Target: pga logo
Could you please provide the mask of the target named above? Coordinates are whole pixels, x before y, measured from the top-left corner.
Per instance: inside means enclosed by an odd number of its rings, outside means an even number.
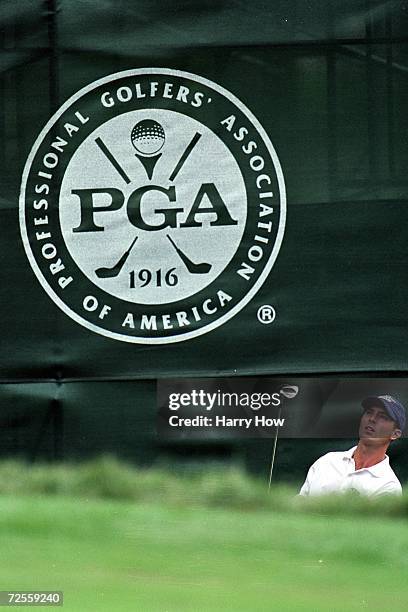
[[[20,197],[20,221],[23,243],[33,271],[50,297],[69,317],[96,333],[125,342],[159,344],[187,340],[214,329],[230,319],[248,303],[265,280],[276,260],[283,236],[286,210],[285,186],[279,161],[269,138],[255,117],[237,98],[217,84],[193,74],[167,69],[138,69],[114,74],[88,85],[68,100],[50,120],[36,140],[25,166]]]

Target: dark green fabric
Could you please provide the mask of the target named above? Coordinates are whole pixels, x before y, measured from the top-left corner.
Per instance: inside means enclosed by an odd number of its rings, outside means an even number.
[[[408,158],[407,121],[408,88],[406,27],[407,19],[403,3],[285,2],[161,2],[124,3],[58,2],[55,15],[44,10],[55,3],[2,2],[1,14],[3,50],[1,57],[2,117],[0,135],[2,162],[1,321],[2,340],[7,349],[1,356],[1,375],[4,380],[66,378],[149,377],[198,374],[351,371],[405,371],[407,336],[405,305],[407,300],[406,265],[407,188],[406,171]],[[281,161],[287,187],[288,211],[285,237],[276,264],[257,296],[236,316],[220,328],[196,339],[165,347],[131,346],[90,333],[59,312],[40,287],[29,266],[19,238],[17,206],[22,168],[34,140],[54,110],[73,93],[95,79],[120,70],[155,65],[186,70],[209,78],[230,90],[253,111],[272,139]],[[278,312],[276,322],[268,327],[257,324],[257,307],[272,302]]]
[[[4,0],[0,6],[0,185],[1,242],[0,368],[2,405],[8,420],[22,400],[29,419],[20,421],[21,440],[40,433],[41,414],[55,397],[56,380],[62,393],[58,400],[78,420],[109,413],[117,428],[126,428],[118,413],[126,404],[131,419],[150,419],[147,429],[153,433],[154,385],[145,380],[169,376],[202,376],[353,372],[407,372],[408,327],[406,321],[407,288],[408,160],[408,14],[406,2],[296,0],[292,1],[168,0],[125,2]],[[191,340],[167,346],[130,345],[92,333],[63,314],[47,296],[31,270],[21,242],[18,214],[19,190],[24,163],[37,136],[57,107],[82,87],[103,76],[126,69],[154,66],[193,72],[222,85],[249,107],[268,133],[278,153],[286,182],[288,206],[286,231],[277,261],[262,288],[244,309],[218,329]],[[141,401],[133,406],[125,381],[118,401],[84,381],[99,381],[105,390],[110,381],[124,381],[140,379]],[[278,315],[273,325],[258,324],[256,312],[261,304],[274,304]],[[64,444],[75,454],[86,450],[74,443],[77,434],[70,433]],[[105,426],[96,449],[110,448]],[[32,453],[29,443],[16,441],[15,448]],[[76,380],[74,396],[62,383]],[[139,422],[133,428],[143,440],[145,431]],[[127,446],[120,435],[113,446]]]

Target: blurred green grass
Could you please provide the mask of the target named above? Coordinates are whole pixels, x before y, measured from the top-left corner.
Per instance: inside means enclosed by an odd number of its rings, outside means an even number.
[[[250,477],[240,468],[222,468],[176,473],[169,469],[137,469],[112,458],[107,457],[81,464],[29,465],[14,461],[0,462],[0,590],[64,590],[64,610],[69,612],[108,611],[151,612],[286,611],[339,612],[363,610],[406,610],[408,606],[408,557],[407,498],[390,497],[371,500],[354,496],[330,497],[307,500],[297,497],[295,489],[274,486],[269,492],[264,483]]]
[[[140,503],[165,504],[178,507],[200,507],[236,509],[249,512],[263,510],[291,513],[320,513],[326,515],[351,516],[356,514],[386,517],[408,517],[408,495],[399,496],[384,496],[372,499],[354,495],[334,495],[307,499],[297,496],[297,490],[286,485],[276,485],[269,491],[265,483],[249,475],[239,467],[223,466],[179,472],[166,468],[141,469],[122,462],[113,457],[105,456],[88,462],[75,464],[27,464],[20,461],[0,461],[0,495],[60,495],[82,499],[100,499],[130,501]]]
[[[107,500],[75,500],[68,497],[4,496],[0,497],[0,589],[5,590],[19,589],[64,590],[64,612],[128,612],[212,612],[219,611],[244,612],[279,610],[291,612],[299,610],[323,612],[406,610],[408,601],[408,530],[404,519],[381,519],[377,517],[328,517],[312,514],[294,514],[262,510],[247,512],[222,508],[186,507]]]

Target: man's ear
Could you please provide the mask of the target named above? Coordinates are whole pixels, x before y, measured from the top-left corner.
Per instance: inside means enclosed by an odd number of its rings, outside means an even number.
[[[392,435],[391,436],[391,440],[395,440],[401,437],[402,433],[403,432],[399,429],[395,429]]]

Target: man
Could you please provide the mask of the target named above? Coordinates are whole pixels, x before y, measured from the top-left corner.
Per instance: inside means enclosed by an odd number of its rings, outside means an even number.
[[[364,409],[359,426],[359,441],[357,446],[345,452],[331,452],[318,459],[310,468],[305,481],[300,491],[300,495],[308,496],[355,491],[363,495],[372,496],[384,494],[394,494],[401,495],[402,489],[400,482],[389,464],[389,459],[386,452],[390,443],[401,436],[405,426],[406,418],[404,405],[390,395],[370,396],[362,401],[362,405]]]

